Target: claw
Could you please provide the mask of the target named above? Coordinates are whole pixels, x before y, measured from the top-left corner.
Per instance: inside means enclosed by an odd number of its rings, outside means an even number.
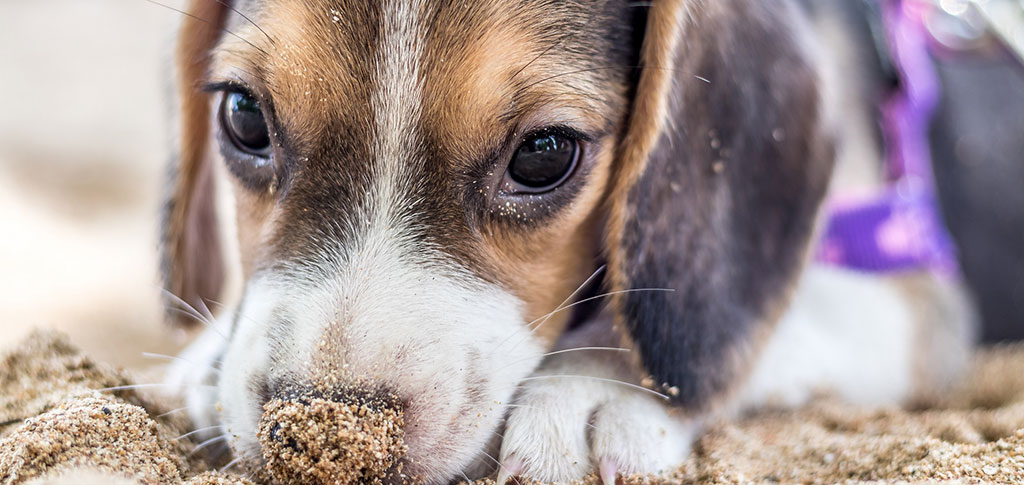
[[[496,482],[497,485],[505,485],[509,478],[519,475],[522,471],[524,466],[523,461],[514,456],[509,456],[503,460],[503,462],[499,467]],[[518,480],[515,481],[518,485]]]
[[[601,460],[599,467],[599,473],[601,480],[604,485],[615,485],[618,471],[618,466],[613,462],[609,460]]]

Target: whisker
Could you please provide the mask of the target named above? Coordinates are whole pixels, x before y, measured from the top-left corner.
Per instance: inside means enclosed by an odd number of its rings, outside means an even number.
[[[518,70],[508,79],[513,80],[527,68],[531,65],[549,52],[556,47],[561,44],[565,37],[561,37],[553,44],[547,48]]]
[[[265,50],[257,46],[248,40],[233,32],[227,29],[216,27],[210,20],[202,18],[190,13],[166,4],[153,0],[143,0],[152,4],[157,5],[176,12],[216,28],[220,31],[233,36],[261,52],[263,54],[268,57],[271,57]]]
[[[186,456],[190,457],[202,449],[206,447],[219,441],[223,441],[228,439],[228,435],[224,434],[208,439],[196,445],[196,447]]]
[[[177,413],[184,411],[188,409],[188,405],[183,407],[177,408],[159,415],[155,416],[155,418],[161,418]]]
[[[485,451],[481,450],[481,453],[486,457],[499,466],[500,466],[500,462],[494,457]]]
[[[191,362],[178,356],[149,352],[142,352],[141,355],[146,358],[154,359],[167,360],[181,360],[186,362],[191,364]]]
[[[607,266],[606,265],[602,265],[596,270],[564,300],[558,305],[555,310],[544,317],[544,321],[537,325],[538,328],[545,323],[549,317],[561,310],[566,303],[570,301],[581,291],[586,287],[597,277],[604,272]],[[528,327],[535,322],[531,322]],[[536,330],[535,328],[531,333]]]
[[[204,317],[202,317],[191,311],[186,309],[175,307],[171,307],[169,310],[185,316],[197,321],[205,325],[208,324]]]
[[[591,72],[596,72],[604,70],[619,69],[652,69],[663,70],[683,74],[687,73],[679,69],[660,66],[642,64],[638,65],[629,65],[617,64],[613,65],[601,66],[576,70],[561,73],[542,78],[519,89],[525,90],[538,84],[552,80],[563,76]],[[708,79],[694,75],[698,79],[710,83]]]
[[[106,392],[152,388],[168,387],[173,385],[170,383],[148,383],[144,384],[136,384],[117,386],[95,389],[87,389],[73,395],[75,396],[88,395],[89,393]],[[195,384],[191,387],[200,388],[215,388],[218,386],[203,384]]]
[[[229,9],[236,14],[251,24],[265,36],[271,44],[276,46],[275,40],[261,27],[250,18],[240,11],[235,8],[231,5],[221,0],[213,0],[217,3]]]
[[[221,309],[223,309],[227,307],[225,304],[213,299],[207,299],[208,303]],[[249,72],[250,76],[255,77],[255,76],[250,73]]]
[[[171,385],[167,383],[148,383],[146,384],[137,384],[117,386],[110,387],[97,389],[93,389],[90,391],[102,392],[113,391],[126,390],[143,389],[147,388],[164,387]]]
[[[244,455],[240,455],[233,459],[219,469],[219,472],[224,472],[236,465],[244,459]]]
[[[181,435],[173,439],[173,441],[177,441],[184,438],[197,434],[214,429],[220,429],[224,428],[220,425],[212,425],[214,426],[209,426],[201,428],[196,429]]]
[[[574,307],[581,304],[610,296],[614,296],[619,294],[623,294],[648,291],[653,292],[675,292],[675,289],[669,288],[636,288],[634,289],[620,290],[608,292],[583,299],[566,306],[557,309],[545,315],[543,315],[537,319],[529,323],[528,326],[542,319],[547,319],[557,313]],[[544,323],[542,320],[531,332],[532,333]]]
[[[567,75],[584,73],[589,72],[595,72],[604,70],[628,68],[637,68],[634,66],[629,66],[613,65],[611,66],[604,66],[580,69],[561,73],[546,77],[528,84],[520,89],[525,90],[538,84],[558,78]]]
[[[578,348],[564,349],[562,350],[549,352],[541,355],[540,358],[542,359],[550,356],[579,351],[604,351],[627,352],[632,352],[632,349],[628,349],[615,347],[580,347]],[[528,357],[516,360],[496,369],[496,371],[501,371],[511,366],[534,359],[532,357]]]
[[[542,408],[535,406],[526,405],[520,404],[508,404],[504,407],[511,408],[518,408],[529,409],[538,410],[542,409]]]
[[[605,270],[606,265],[601,265],[581,284],[565,299],[556,307],[556,311],[568,302],[591,282],[601,273]],[[493,351],[497,351],[515,335],[513,332],[500,342],[494,347]],[[517,343],[513,346],[512,350],[513,350],[530,336],[536,329],[532,330]],[[536,320],[534,322],[530,322],[527,326],[528,327],[533,324]],[[548,314],[548,316],[552,315],[554,312]]]
[[[142,356],[146,358],[165,360],[175,360],[194,365],[198,365],[197,363],[179,356],[175,356],[157,353],[146,352],[142,352]],[[220,369],[212,365],[205,365],[204,367],[218,374],[220,373]],[[215,359],[212,363],[220,364],[220,361]]]
[[[209,320],[190,304],[167,289],[160,288],[163,294],[170,298],[181,307],[184,309],[186,314],[191,316],[201,323],[211,329],[225,340],[229,340],[227,336],[222,333],[216,326],[212,313]],[[172,310],[180,310],[176,308],[172,308]],[[208,307],[206,312],[209,312]]]
[[[578,348],[573,348],[550,352],[543,354],[541,358],[550,356],[579,351],[604,351],[627,352],[631,352],[632,349],[621,348],[617,347],[580,347]]]
[[[465,480],[466,485],[469,485],[473,483],[473,481],[469,479],[469,478],[464,472],[460,470],[459,472]]]
[[[211,462],[220,462],[221,458],[232,451],[229,445],[226,445],[221,447],[216,451],[215,455],[211,457]]]
[[[593,376],[577,375],[543,375],[541,376],[533,376],[522,379],[523,381],[527,381],[545,379],[570,378],[588,379],[621,385],[640,391],[654,395],[665,401],[669,401],[670,397],[664,394],[638,385],[623,381]]]
[[[189,314],[201,322],[208,324],[212,322],[209,320],[192,305],[169,290],[161,288],[161,292]]]
[[[211,322],[215,322],[216,320],[215,316],[212,313],[209,308],[204,301],[203,298],[199,298],[199,304],[202,305],[203,314],[207,319],[207,321]]]
[[[674,289],[666,288],[635,288],[637,289],[620,290],[601,294],[586,298],[564,306],[561,305],[553,311],[545,315],[539,317],[533,321],[528,323],[527,327],[531,326],[535,323],[537,323],[522,340],[509,350],[509,353],[513,351],[531,335],[537,332],[541,327],[545,323],[555,314],[585,303],[610,296],[629,293],[649,291],[655,291],[674,292]]]

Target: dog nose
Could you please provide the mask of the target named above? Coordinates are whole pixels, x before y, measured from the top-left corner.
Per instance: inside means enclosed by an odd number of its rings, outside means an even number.
[[[405,455],[403,410],[398,399],[388,393],[351,389],[326,393],[314,391],[290,391],[277,396],[266,403],[259,427],[259,438],[267,469],[278,483],[348,484],[378,482],[385,480],[392,472],[400,473],[399,460]]]

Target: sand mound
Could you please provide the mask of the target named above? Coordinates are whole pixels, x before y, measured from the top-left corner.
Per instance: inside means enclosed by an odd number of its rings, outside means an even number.
[[[286,483],[348,484],[353,483],[380,483],[388,471],[406,452],[402,441],[404,424],[401,413],[386,406],[343,404],[320,399],[290,401],[272,400],[264,406],[264,415],[260,425],[259,436],[267,466],[276,479]]]
[[[31,419],[12,433],[0,446],[0,466],[5,481],[16,483],[50,472],[58,472],[72,468],[88,467],[127,476],[143,475],[163,484],[180,478],[184,460],[175,454],[167,436],[163,436],[143,408],[121,402],[114,398],[99,396],[65,401],[50,411]]]
[[[68,343],[64,337],[50,333],[35,333],[21,345],[7,353],[0,360],[0,434],[12,425],[19,424],[25,419],[43,413],[63,400],[65,396],[96,389],[127,385],[131,383],[127,376],[117,370],[99,365],[82,355]],[[118,397],[134,404],[142,404],[137,394],[129,389],[114,393]]]
[[[246,480],[230,475],[207,472],[203,464],[190,455],[194,446],[186,440],[175,440],[188,425],[180,416],[161,416],[169,410],[166,405],[144,397],[137,390],[121,388],[132,383],[125,373],[92,361],[78,352],[60,335],[36,332],[19,347],[3,356],[0,371],[0,481],[3,485],[22,483],[64,483],[78,485],[118,483],[144,483],[206,485],[246,484]]]
[[[677,472],[657,477],[629,477],[625,483],[804,483],[911,482],[957,480],[968,483],[1024,483],[1024,346],[1012,346],[980,351],[970,379],[938,407],[910,411],[896,408],[863,409],[824,399],[798,411],[764,412],[737,422],[716,424],[696,443],[693,456]],[[161,415],[174,405],[147,398],[134,390],[92,391],[131,384],[127,375],[84,358],[59,336],[39,332],[0,359],[0,484],[31,483],[86,485],[105,483],[149,483],[203,485],[233,485],[250,483],[239,476],[210,471],[189,455],[195,446],[186,439],[174,440],[188,425]],[[268,452],[269,473],[258,474],[256,482],[299,483],[348,483],[380,481],[401,453],[401,416],[380,406],[350,406],[314,399],[300,402],[275,400],[267,405],[260,438]],[[598,483],[595,476],[584,482]]]

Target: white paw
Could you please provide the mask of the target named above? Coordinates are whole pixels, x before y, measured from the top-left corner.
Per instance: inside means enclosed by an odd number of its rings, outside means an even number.
[[[668,403],[652,393],[613,381],[630,381],[625,359],[565,354],[545,363],[535,375],[524,382],[520,393],[508,416],[500,453],[499,484],[511,476],[522,476],[546,482],[565,482],[577,480],[592,472],[597,472],[605,483],[613,483],[617,474],[626,475],[656,473],[677,467],[687,457],[698,424],[670,410]]]

